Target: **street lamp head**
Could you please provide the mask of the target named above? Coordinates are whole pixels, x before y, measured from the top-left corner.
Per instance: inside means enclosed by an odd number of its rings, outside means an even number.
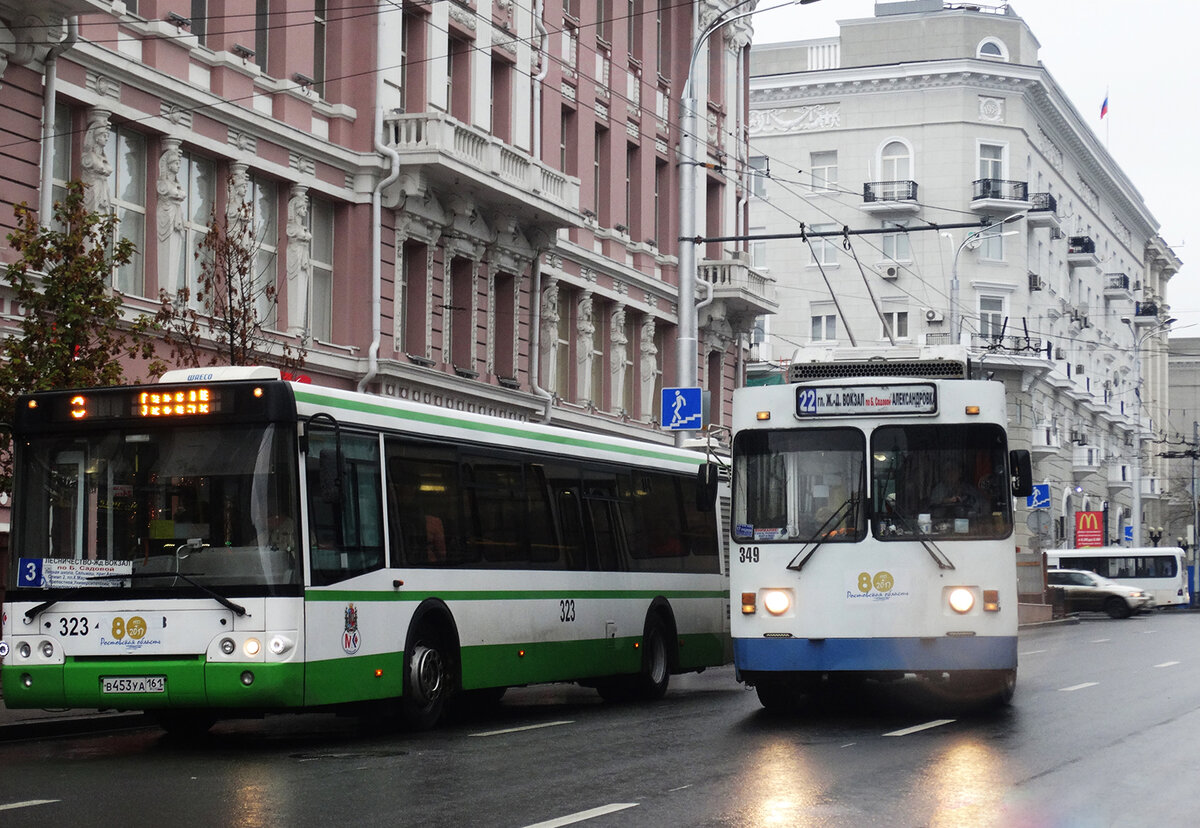
[[[1127,316],[1123,316],[1119,318],[1121,322],[1128,325],[1131,324],[1131,318]]]

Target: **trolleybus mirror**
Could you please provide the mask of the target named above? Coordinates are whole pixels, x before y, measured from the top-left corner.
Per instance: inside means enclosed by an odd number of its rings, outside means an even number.
[[[719,468],[717,464],[709,462],[698,466],[697,473],[696,506],[699,511],[706,512],[714,509],[717,494],[719,478]]]
[[[1033,493],[1031,458],[1029,450],[1018,449],[1010,451],[1010,466],[1012,478],[1012,494],[1016,497],[1027,497]]]

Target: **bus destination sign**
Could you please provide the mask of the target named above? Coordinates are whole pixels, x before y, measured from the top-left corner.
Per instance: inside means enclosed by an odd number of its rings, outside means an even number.
[[[806,386],[798,388],[796,394],[796,413],[798,417],[848,416],[874,416],[932,414],[937,412],[937,395],[935,385],[927,383],[898,385]]]

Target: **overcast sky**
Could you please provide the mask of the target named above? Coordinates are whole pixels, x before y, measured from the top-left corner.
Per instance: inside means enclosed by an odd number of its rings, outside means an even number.
[[[1194,124],[1200,117],[1197,99],[1200,88],[1200,61],[1195,54],[1200,46],[1200,1],[1182,0],[1015,0],[1009,7],[1027,22],[1040,44],[1040,60],[1136,187],[1159,226],[1159,233],[1185,265],[1169,284],[1167,294],[1176,336],[1200,337],[1200,273],[1200,153]],[[755,43],[781,42],[837,35],[837,20],[874,16],[874,0],[823,0],[800,7],[785,2],[780,9],[754,15]],[[1099,112],[1107,90],[1109,113],[1102,121]],[[760,9],[781,5],[781,0],[759,0]],[[983,0],[983,5],[999,5],[998,0]]]

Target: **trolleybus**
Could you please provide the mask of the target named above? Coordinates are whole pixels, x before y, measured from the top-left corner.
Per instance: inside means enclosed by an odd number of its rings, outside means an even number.
[[[1179,547],[1097,547],[1069,549],[1047,550],[1047,566],[1063,568],[1088,570],[1114,581],[1141,589],[1154,598],[1156,607],[1188,606],[1190,602],[1187,568],[1183,549]]]
[[[495,700],[510,686],[570,680],[597,687],[605,697],[661,697],[672,674],[729,662],[728,597],[711,486],[702,486],[703,453],[280,380],[273,369],[210,369],[170,373],[157,385],[39,393],[21,398],[14,426],[15,470],[11,557],[0,650],[6,707],[146,709],[170,729],[203,730],[219,717],[387,702],[413,727],[431,727],[453,699]]]
[[[730,565],[734,662],[739,680],[755,687],[765,708],[789,707],[803,694],[840,679],[895,678],[912,673],[937,679],[940,687],[976,698],[1007,701],[1014,691],[1017,665],[1017,584],[1012,499],[1029,488],[1029,454],[1007,449],[1004,387],[999,382],[921,377],[966,374],[970,366],[939,361],[896,364],[875,361],[854,365],[791,365],[790,383],[739,389],[734,395],[733,486]]]

